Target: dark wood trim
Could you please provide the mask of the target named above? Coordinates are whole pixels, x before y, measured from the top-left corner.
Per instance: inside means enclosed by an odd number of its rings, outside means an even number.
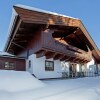
[[[25,59],[20,59],[14,58],[4,57],[0,57],[0,69],[3,70],[12,70],[21,71],[25,71],[26,69],[26,64]],[[12,63],[14,63],[14,69],[9,68],[5,68],[5,62]]]
[[[14,31],[14,32],[11,38],[9,39],[11,39],[8,46],[6,51],[8,51],[9,47],[10,47],[11,43],[14,38],[16,34],[17,33],[22,21],[20,18],[17,23],[18,23],[15,30]]]
[[[45,71],[54,71],[54,65],[54,61],[45,60]],[[46,67],[46,62],[52,63],[53,65],[52,67]]]

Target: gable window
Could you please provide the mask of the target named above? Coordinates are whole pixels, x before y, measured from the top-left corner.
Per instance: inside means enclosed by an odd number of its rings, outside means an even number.
[[[47,61],[46,59],[45,64],[45,71],[54,71],[54,62],[52,61]]]
[[[5,69],[10,70],[14,70],[15,68],[15,64],[12,62],[5,62]]]

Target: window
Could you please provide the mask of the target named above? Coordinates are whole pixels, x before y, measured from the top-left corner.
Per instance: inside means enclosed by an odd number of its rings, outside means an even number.
[[[45,71],[54,71],[54,62],[52,61],[45,61]]]
[[[12,62],[5,62],[5,69],[10,70],[14,70],[15,66],[16,65]]]
[[[29,68],[31,68],[31,60],[29,60]]]

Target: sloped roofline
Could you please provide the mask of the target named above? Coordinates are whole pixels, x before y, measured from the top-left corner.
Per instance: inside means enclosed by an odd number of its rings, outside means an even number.
[[[7,46],[9,43],[12,33],[14,26],[17,20],[18,15],[14,8],[12,10],[11,20],[10,18],[10,24],[8,30],[8,34],[7,41],[4,48],[4,52],[5,50],[6,52]]]
[[[49,11],[44,10],[37,8],[24,5],[18,4],[14,5],[14,6],[22,8],[29,10],[40,12],[49,14],[53,14],[54,15],[66,17],[74,19],[79,19],[77,18],[73,18],[75,17],[68,16],[61,14]]]
[[[12,34],[13,29],[18,17],[18,15],[14,8],[12,10],[12,14],[9,27],[8,32],[8,36],[6,44],[4,48],[4,52],[5,50],[6,52],[7,46],[9,43],[10,38]],[[60,14],[53,12],[44,10],[37,8],[24,5],[18,4],[17,4],[13,6],[18,7],[25,9],[35,11],[44,13],[51,14],[59,16],[67,17],[73,19],[79,19],[77,18],[76,18],[68,16],[61,14]]]
[[[79,26],[85,36],[87,37],[88,41],[92,44],[93,48],[94,48],[92,52],[94,56],[95,52],[98,56],[100,60],[100,53],[98,48],[96,44],[95,43],[87,30],[81,20],[80,21],[80,25]]]
[[[95,54],[95,52],[99,59],[100,57],[100,53],[98,49],[98,48],[94,42],[92,38],[85,27],[84,26],[82,22],[82,21],[77,18],[72,17],[60,14],[48,11],[36,8],[23,5],[18,4],[13,6],[21,8],[23,8],[23,9],[35,11],[45,13],[59,16],[66,17],[72,19],[77,20],[78,24],[76,26],[80,28],[81,29],[83,33],[86,37],[92,46],[93,46],[94,50],[92,53],[93,53],[94,56]],[[18,17],[18,15],[14,8],[13,7],[13,11],[10,23],[10,28],[9,26],[8,35],[9,33],[8,39],[5,46],[4,51],[7,51],[7,49],[9,46],[9,44],[11,37],[13,29]]]

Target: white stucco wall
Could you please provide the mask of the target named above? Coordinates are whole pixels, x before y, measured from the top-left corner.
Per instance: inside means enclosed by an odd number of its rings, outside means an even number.
[[[81,71],[80,66],[78,63],[76,66],[76,71],[79,72]]]
[[[96,69],[97,65],[96,67],[95,62],[93,58],[91,61],[87,63],[87,68],[88,76],[94,76],[95,74],[96,72],[97,74],[97,67]]]
[[[94,62],[94,59],[93,59],[89,62],[87,64],[77,64],[77,71],[80,72],[82,71],[84,72],[84,71],[89,71],[95,69],[93,67],[94,66],[95,62]],[[92,67],[91,67],[92,66]],[[92,68],[92,69],[91,69]]]
[[[88,70],[90,66],[95,64],[94,59],[91,60],[91,61],[87,63],[87,68]]]
[[[96,71],[96,67],[94,59],[91,60],[91,61],[86,64],[82,64],[84,65],[79,64],[81,70],[79,71],[83,70],[81,71],[84,72],[85,76],[94,76]]]
[[[46,61],[45,57],[36,58],[36,55],[35,54],[31,54],[33,55],[29,56],[28,60],[26,60],[26,70],[30,72],[30,73],[35,75],[36,77],[40,79],[47,78],[57,78],[62,77],[62,72],[61,74],[62,70],[61,63],[59,60],[55,60],[54,63],[54,71],[45,71],[45,59]],[[30,59],[31,61],[31,66],[29,69],[29,64],[28,63]],[[53,59],[52,59],[48,59],[46,60],[53,61]]]
[[[98,64],[98,73],[100,76],[100,64]]]
[[[57,78],[62,77],[62,72],[67,72],[68,76],[69,74],[69,62],[61,62],[58,60],[54,60],[54,71],[45,71],[45,62],[46,58],[44,57],[36,58],[36,56],[37,55],[33,54],[30,56],[29,57],[26,61],[26,70],[30,72],[30,73],[35,75],[38,79],[49,78]],[[93,58],[91,61],[86,64],[81,65],[83,64],[77,64],[76,67],[76,71],[79,72],[86,72],[86,76],[92,76],[88,74],[90,73],[91,75],[91,72],[95,72],[96,68],[96,66]],[[31,62],[31,66],[29,69],[29,59]],[[49,61],[53,61],[53,59],[46,59]]]

